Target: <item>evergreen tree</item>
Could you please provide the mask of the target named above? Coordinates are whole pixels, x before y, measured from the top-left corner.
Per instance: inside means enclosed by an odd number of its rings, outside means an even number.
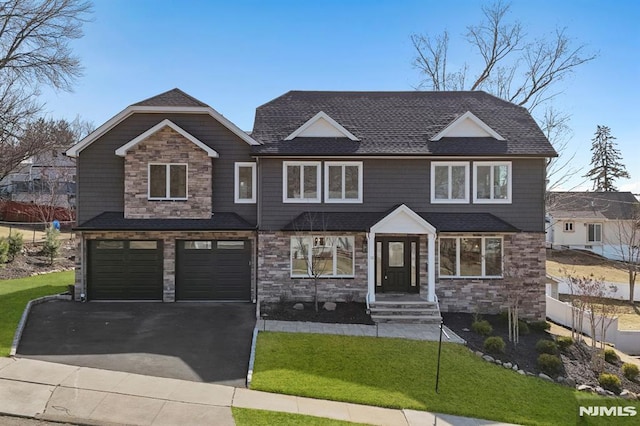
[[[614,185],[614,181],[619,178],[628,178],[630,177],[624,165],[620,161],[622,158],[619,150],[618,150],[614,141],[616,138],[611,135],[610,127],[598,125],[592,143],[591,151],[592,151],[591,168],[584,177],[588,178],[593,181],[593,190],[601,192],[610,192],[618,190]]]

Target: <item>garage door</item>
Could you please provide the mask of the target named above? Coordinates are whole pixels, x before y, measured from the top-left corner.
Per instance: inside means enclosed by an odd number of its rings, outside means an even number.
[[[92,300],[163,300],[163,266],[162,245],[161,241],[105,240],[91,240],[89,245],[88,298]]]
[[[249,301],[251,296],[251,245],[249,241],[243,240],[228,240],[190,241],[177,241],[176,300],[236,300]]]

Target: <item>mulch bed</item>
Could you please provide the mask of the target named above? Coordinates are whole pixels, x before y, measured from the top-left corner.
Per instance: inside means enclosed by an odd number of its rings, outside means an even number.
[[[302,303],[304,310],[297,310],[293,308],[296,302],[283,302],[281,303],[270,303],[262,304],[260,309],[262,318],[270,320],[314,322],[344,324],[366,324],[373,325],[374,323],[366,312],[366,305],[363,303],[350,302],[346,303],[336,303],[336,309],[332,311],[323,309],[323,303],[319,303],[319,311],[315,312],[314,303]]]
[[[508,338],[508,324],[498,315],[482,315],[481,319],[489,321],[493,328],[492,336],[498,336],[502,337],[506,344],[505,353],[498,355],[491,355],[503,362],[509,362],[513,364],[517,364],[520,369],[530,372],[538,372],[537,365],[536,367],[538,354],[535,348],[537,342],[541,339],[552,339],[551,335],[545,331],[530,330],[529,334],[524,335],[520,334],[519,343],[515,346]],[[471,325],[474,320],[474,315],[463,313],[442,313],[444,324],[462,338],[467,341],[467,346],[475,351],[479,351],[486,353],[483,347],[484,341],[487,338],[471,331]]]
[[[0,280],[26,277],[47,272],[73,269],[75,265],[75,241],[71,240],[64,240],[61,245],[59,254],[55,261],[54,265],[50,265],[49,259],[41,254],[42,247],[42,243],[25,243],[22,254],[18,255],[14,260],[4,265],[0,265]]]

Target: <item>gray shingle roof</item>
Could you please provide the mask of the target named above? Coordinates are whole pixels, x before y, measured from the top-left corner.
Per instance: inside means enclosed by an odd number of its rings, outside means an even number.
[[[256,226],[249,223],[235,213],[213,213],[210,219],[125,219],[123,212],[105,212],[74,228],[75,230],[109,230],[114,231],[133,230],[147,231],[166,230],[182,231],[231,230],[255,230]]]
[[[168,91],[136,103],[132,106],[160,106],[183,107],[208,107],[208,105],[189,95],[177,88]]]
[[[367,231],[387,215],[390,211],[385,212],[359,212],[355,214],[351,212],[305,212],[300,214],[284,227],[284,231],[321,231],[362,232]],[[416,213],[435,227],[437,232],[518,232],[519,229],[489,213],[421,213]]]
[[[556,218],[568,217],[569,218],[592,218],[621,219],[632,219],[637,212],[640,211],[640,203],[631,192],[551,192],[548,197],[547,202],[547,212]]]
[[[556,156],[556,152],[528,112],[523,108],[480,91],[464,92],[337,92],[291,91],[257,108],[252,136],[265,145],[253,148],[255,154],[264,155],[439,155]],[[358,138],[361,142],[354,142],[344,138],[299,138],[284,142],[285,138],[320,111],[326,113]],[[445,138],[433,142],[429,140],[467,111],[471,112],[503,137],[506,141],[500,141],[490,138]]]

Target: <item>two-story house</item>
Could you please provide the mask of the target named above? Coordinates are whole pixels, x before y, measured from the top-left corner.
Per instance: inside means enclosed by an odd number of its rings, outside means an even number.
[[[253,132],[246,134],[207,105],[175,89],[126,108],[67,152],[77,160],[79,252],[76,273],[77,298],[102,299],[205,300],[311,300],[316,277],[320,300],[358,300],[373,303],[386,294],[413,294],[439,305],[443,311],[496,312],[504,309],[510,268],[519,266],[518,278],[529,282],[522,309],[526,317],[544,318],[544,203],[546,158],[557,155],[527,110],[482,92],[316,92],[292,91],[257,108]]]

